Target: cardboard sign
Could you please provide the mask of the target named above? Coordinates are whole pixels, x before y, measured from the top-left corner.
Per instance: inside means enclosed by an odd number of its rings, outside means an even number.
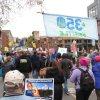
[[[67,53],[67,48],[60,48],[59,46],[58,53],[61,53],[62,56],[63,53]]]

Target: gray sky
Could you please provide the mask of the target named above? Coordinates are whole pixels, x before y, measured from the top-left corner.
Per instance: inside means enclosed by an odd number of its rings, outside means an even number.
[[[34,8],[30,9],[24,9],[19,12],[17,12],[17,14],[10,15],[12,16],[11,22],[6,25],[3,29],[7,29],[11,30],[13,36],[16,37],[23,38],[21,37],[26,37],[31,35],[32,31],[38,31],[38,30],[42,33],[40,34],[44,34],[44,30],[43,23],[42,15],[36,12],[40,12],[41,11],[40,6],[35,6]],[[54,14],[61,14],[69,16],[85,17],[87,17],[87,6],[91,4],[94,0],[44,0],[44,3],[43,8],[44,12]]]

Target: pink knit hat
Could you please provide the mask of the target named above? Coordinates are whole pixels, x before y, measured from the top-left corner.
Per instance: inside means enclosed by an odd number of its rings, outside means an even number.
[[[90,59],[88,58],[80,58],[79,60],[80,64],[84,66],[88,66],[90,63]]]

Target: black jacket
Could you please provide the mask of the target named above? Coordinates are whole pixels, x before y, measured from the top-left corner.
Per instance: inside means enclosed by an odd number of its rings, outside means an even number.
[[[67,78],[69,78],[70,74],[70,71],[72,67],[72,63],[69,59],[65,58],[63,58],[60,64],[61,64],[61,67],[63,71],[64,76]]]
[[[32,69],[31,62],[30,58],[26,55],[21,55],[17,60],[16,58],[15,66],[16,64],[16,69],[23,73],[27,73],[31,72]]]
[[[63,93],[63,89],[62,84],[64,83],[64,79],[63,75],[60,74],[57,68],[53,68],[48,70],[47,70],[46,74],[46,78],[54,78],[54,100],[62,100]]]

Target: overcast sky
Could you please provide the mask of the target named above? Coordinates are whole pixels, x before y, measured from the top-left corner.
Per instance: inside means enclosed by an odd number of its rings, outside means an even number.
[[[11,30],[13,36],[16,37],[23,38],[21,37],[26,37],[31,35],[32,31],[38,31],[38,30],[42,33],[40,34],[44,34],[44,30],[43,23],[42,15],[40,13],[36,13],[41,11],[41,10],[39,6],[35,6],[34,8],[30,9],[25,9],[21,10],[15,14],[11,15],[12,17],[10,18],[12,18],[10,22],[11,23],[9,23],[2,29],[6,29]],[[85,17],[87,17],[87,6],[91,4],[95,0],[44,0],[44,4],[43,8],[44,12],[54,14],[61,14],[69,16]]]

